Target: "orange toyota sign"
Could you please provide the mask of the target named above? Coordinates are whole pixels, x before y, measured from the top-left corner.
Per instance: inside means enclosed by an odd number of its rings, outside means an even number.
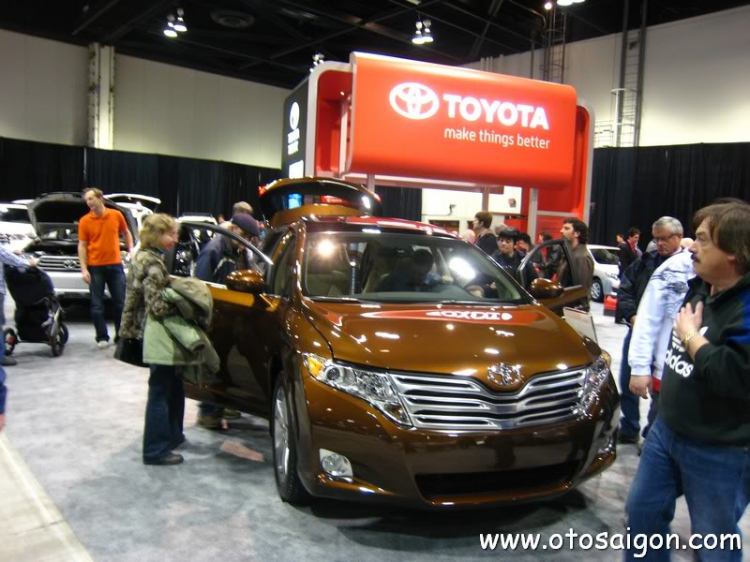
[[[347,166],[347,172],[415,177],[424,177],[498,185],[514,185],[552,189],[568,187],[572,181],[577,95],[572,87],[491,73],[354,52],[352,59],[354,78],[353,84],[351,137]]]

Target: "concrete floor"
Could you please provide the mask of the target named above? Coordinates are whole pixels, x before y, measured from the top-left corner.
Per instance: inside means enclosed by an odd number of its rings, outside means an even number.
[[[536,505],[469,512],[436,514],[322,501],[309,508],[296,508],[278,500],[271,463],[271,445],[266,421],[247,417],[231,424],[227,432],[213,432],[194,427],[196,404],[189,400],[185,416],[188,443],[181,451],[187,462],[177,467],[145,467],[141,461],[141,441],[148,372],[114,361],[111,348],[103,352],[94,346],[92,325],[80,318],[69,323],[71,338],[63,356],[53,359],[47,346],[23,343],[15,350],[19,365],[8,369],[9,402],[7,431],[0,445],[0,497],[8,498],[11,491],[22,497],[2,507],[3,520],[22,521],[25,513],[42,505],[48,509],[30,523],[0,526],[0,561],[86,560],[126,562],[218,560],[224,562],[255,560],[366,561],[474,560],[479,559],[581,561],[620,560],[621,552],[592,550],[482,551],[479,533],[541,533],[543,541],[556,533],[618,533],[623,529],[625,499],[639,459],[634,446],[620,446],[616,465],[560,500]],[[614,357],[613,371],[618,369],[624,329],[602,315],[600,304],[594,310],[600,342]],[[687,539],[690,530],[685,503],[680,500],[673,530]],[[750,552],[750,513],[742,521],[745,552]],[[691,560],[689,552],[677,552],[673,560]],[[13,471],[3,471],[12,458]]]

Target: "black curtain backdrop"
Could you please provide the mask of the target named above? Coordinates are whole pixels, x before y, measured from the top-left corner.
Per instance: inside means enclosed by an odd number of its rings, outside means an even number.
[[[687,236],[693,236],[692,217],[696,211],[720,197],[734,197],[750,201],[750,143],[731,143],[628,148],[602,148],[594,151],[590,224],[590,239],[591,243],[614,244],[616,232],[625,233],[630,226],[638,227],[642,233],[642,250],[651,238],[651,224],[660,217],[667,215],[678,218],[683,224]]]
[[[0,199],[7,201],[18,199],[35,198],[41,194],[59,191],[78,191],[84,187],[84,148],[11,139],[0,138]]]
[[[233,203],[243,200],[251,204],[259,217],[258,187],[281,177],[281,171],[276,169],[197,159],[68,146],[11,139],[0,138],[0,201],[37,197],[42,194],[57,191],[79,191],[88,186],[98,187],[107,193],[126,192],[159,197],[162,201],[161,210],[174,215],[190,212],[207,212],[229,218]]]
[[[207,212],[228,217],[234,201],[246,200],[260,213],[257,188],[281,177],[280,170],[224,162],[96,149],[0,138],[0,200],[31,198],[54,191],[79,191],[85,186],[97,186],[108,192],[131,192],[160,197],[163,211],[176,215],[188,212]],[[636,225],[643,232],[644,244],[650,237],[650,225],[660,216],[671,215],[682,221],[689,236],[693,234],[691,220],[694,212],[719,197],[736,197],[750,201],[750,143],[731,143],[628,148],[603,148],[594,151],[590,226],[592,242],[614,244],[615,234]],[[383,215],[414,220],[421,220],[422,190],[413,188],[375,187],[382,199]]]
[[[381,198],[382,210],[381,215],[385,217],[390,217],[418,221],[422,221],[422,189],[416,188],[384,187],[376,186],[375,191]]]

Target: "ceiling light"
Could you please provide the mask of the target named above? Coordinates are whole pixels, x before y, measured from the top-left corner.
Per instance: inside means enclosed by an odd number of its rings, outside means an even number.
[[[187,31],[187,27],[184,21],[184,11],[181,7],[177,7],[177,20],[174,24],[174,29],[178,32],[182,33]]]
[[[549,1],[544,4],[544,9],[549,11],[550,10],[553,8],[553,3]]]
[[[174,29],[168,27],[163,30],[164,35],[170,38],[175,38],[179,35],[178,34]]]
[[[316,67],[324,62],[325,62],[325,55],[321,53],[316,52],[313,56],[313,65],[310,69],[311,73],[314,69]]]
[[[431,20],[427,19],[423,21],[419,18],[416,23],[416,29],[414,37],[412,39],[412,43],[419,45],[427,43],[432,43],[434,39],[431,33]]]
[[[560,6],[565,7],[569,6],[573,4],[573,0],[557,0],[557,5]]]

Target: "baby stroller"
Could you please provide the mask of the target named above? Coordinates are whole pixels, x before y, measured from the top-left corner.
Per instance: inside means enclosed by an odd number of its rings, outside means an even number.
[[[16,304],[15,319],[16,328],[6,328],[3,333],[6,355],[11,355],[16,345],[21,342],[44,343],[50,345],[54,357],[62,355],[69,335],[68,330],[63,322],[64,311],[55,295],[53,283],[47,273],[37,268],[16,268],[5,265],[4,270],[6,284]]]

